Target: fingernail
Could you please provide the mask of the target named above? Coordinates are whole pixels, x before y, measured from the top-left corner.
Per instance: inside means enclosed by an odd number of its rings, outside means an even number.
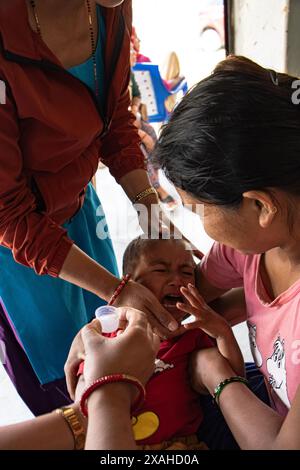
[[[188,287],[190,289],[195,287],[190,283],[189,282]]]
[[[174,331],[178,329],[178,325],[177,322],[173,321],[172,321],[168,324],[168,328],[170,331]]]

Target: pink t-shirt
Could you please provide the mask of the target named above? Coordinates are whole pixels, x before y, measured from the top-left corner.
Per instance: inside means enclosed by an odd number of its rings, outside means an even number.
[[[201,267],[204,275],[211,284],[222,289],[229,289],[235,287],[244,287],[247,309],[247,319],[251,349],[256,364],[264,375],[269,388],[274,407],[281,415],[285,416],[294,398],[300,383],[300,279],[287,290],[272,301],[263,285],[259,270],[261,255],[246,255],[226,246],[215,243],[202,261]]]

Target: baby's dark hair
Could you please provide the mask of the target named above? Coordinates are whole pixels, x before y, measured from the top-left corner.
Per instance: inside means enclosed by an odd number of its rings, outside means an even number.
[[[146,248],[148,248],[159,241],[168,241],[164,239],[146,239],[141,237],[143,236],[139,236],[132,240],[127,247],[124,253],[123,258],[123,267],[122,265],[123,274],[133,273],[137,265],[140,260],[142,254],[145,252]],[[171,240],[176,240],[175,238]]]
[[[142,236],[138,236],[130,242],[125,251],[123,257],[123,267],[122,265],[123,274],[131,273],[135,270],[136,266],[139,261],[141,256],[145,249],[149,244],[152,240],[147,239],[143,239]]]

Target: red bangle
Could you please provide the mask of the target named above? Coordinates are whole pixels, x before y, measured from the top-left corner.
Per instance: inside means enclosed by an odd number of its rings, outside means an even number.
[[[80,407],[82,414],[86,417],[88,417],[87,401],[91,394],[98,388],[103,385],[111,383],[122,382],[128,383],[134,385],[138,388],[139,394],[137,398],[134,402],[131,408],[131,413],[133,413],[139,409],[145,400],[146,392],[144,387],[140,381],[136,378],[125,374],[112,374],[100,378],[93,382],[83,393],[80,402]]]
[[[120,283],[116,289],[108,303],[108,305],[113,305],[113,304],[124,288],[130,279],[131,278],[131,274],[128,274],[124,275]]]

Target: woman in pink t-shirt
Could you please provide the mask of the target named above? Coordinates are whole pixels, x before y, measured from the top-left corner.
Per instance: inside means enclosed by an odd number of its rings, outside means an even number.
[[[213,393],[220,383],[219,406],[239,446],[245,449],[300,449],[300,168],[300,132],[299,81],[292,77],[265,69],[245,58],[232,56],[217,66],[213,74],[198,84],[182,101],[175,110],[168,126],[163,129],[155,152],[157,161],[178,189],[185,203],[204,204],[204,229],[216,242],[200,265],[198,287],[207,303],[224,294],[223,303],[230,305],[225,316],[232,325],[247,320],[251,347],[255,363],[262,373],[268,388],[272,408],[263,403],[240,381],[230,381],[235,373],[224,359],[213,351],[200,351],[194,361],[194,382],[197,390]],[[234,288],[243,288],[247,308],[238,308],[231,303],[231,293],[224,293]],[[191,313],[198,312],[191,306],[182,308]],[[200,320],[194,323],[190,328],[202,324]],[[203,302],[202,309],[208,309],[207,305]],[[222,382],[230,378],[227,386]]]

